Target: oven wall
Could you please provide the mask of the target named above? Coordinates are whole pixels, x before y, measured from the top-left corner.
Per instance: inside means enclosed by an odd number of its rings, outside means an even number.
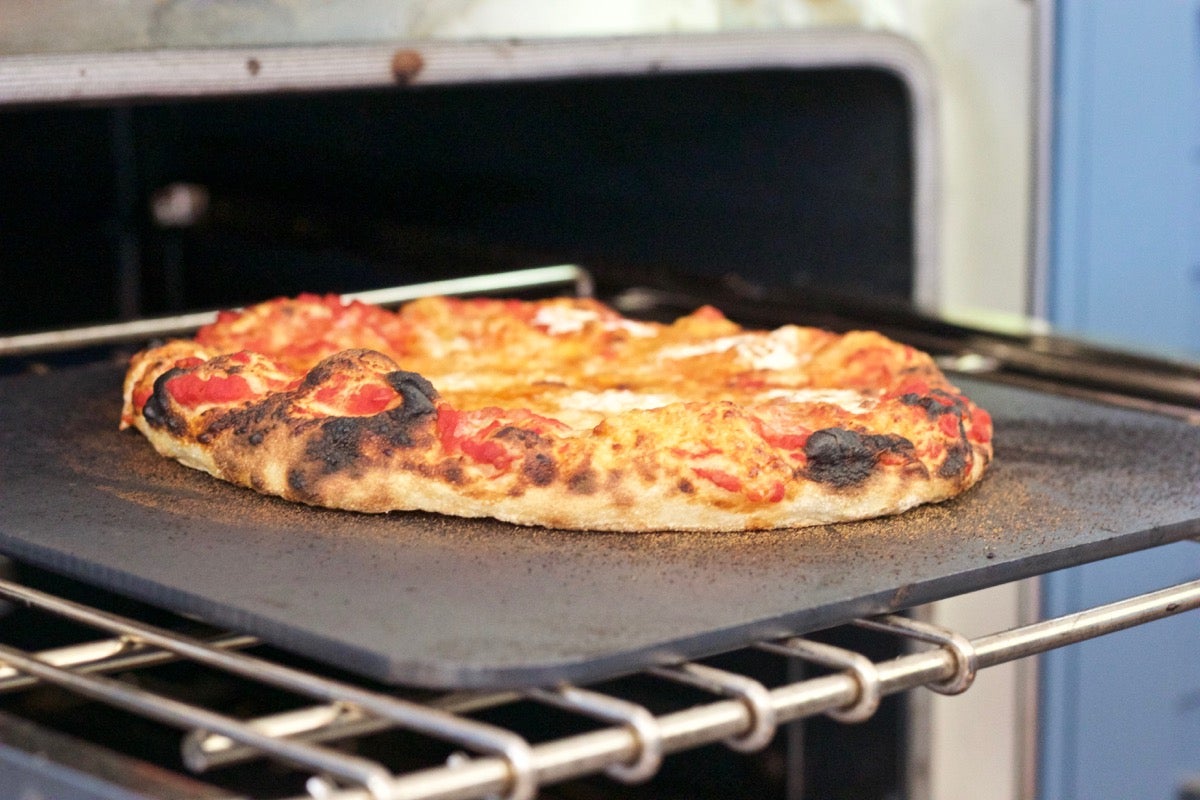
[[[568,261],[634,281],[633,269],[718,278],[730,274],[766,286],[821,287],[900,298],[911,296],[915,282],[911,111],[901,79],[876,68],[812,68],[582,78],[175,101],[93,108],[53,107],[0,110],[0,147],[19,157],[0,163],[0,182],[15,201],[0,219],[0,280],[11,290],[0,296],[0,332],[246,304],[279,294],[350,291]]]

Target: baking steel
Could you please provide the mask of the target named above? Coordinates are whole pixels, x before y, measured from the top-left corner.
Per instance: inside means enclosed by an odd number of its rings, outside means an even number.
[[[961,498],[882,520],[796,530],[727,534],[630,534],[566,532],[417,513],[373,516],[304,507],[255,494],[160,458],[137,432],[116,430],[122,368],[97,364],[45,374],[0,378],[0,553],[255,636],[281,647],[390,683],[445,688],[495,688],[592,681],[683,657],[694,658],[782,635],[805,632],[1084,562],[1200,535],[1200,428],[1166,418],[964,379],[958,383],[996,418],[997,461],[984,481]]]

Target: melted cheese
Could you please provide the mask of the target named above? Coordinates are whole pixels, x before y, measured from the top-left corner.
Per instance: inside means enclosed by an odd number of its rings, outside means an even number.
[[[854,390],[840,389],[774,389],[761,393],[758,397],[760,401],[781,400],[795,404],[826,403],[835,405],[851,413],[858,414],[867,413],[877,405],[877,399]]]
[[[553,305],[547,305],[539,308],[532,321],[534,325],[543,328],[549,335],[560,335],[579,332],[589,323],[600,322],[603,330],[608,331],[623,330],[636,337],[647,338],[657,336],[657,330],[654,326],[625,319],[605,319],[596,310]]]
[[[679,360],[732,351],[740,362],[755,370],[782,371],[793,370],[803,365],[811,357],[799,350],[799,331],[790,325],[766,333],[751,332],[723,337],[699,344],[664,348],[657,357],[666,360]]]
[[[558,400],[559,405],[564,409],[610,413],[620,413],[632,410],[647,410],[659,408],[681,400],[674,395],[655,393],[642,393],[625,390],[608,389],[600,392],[576,391],[564,396]]]

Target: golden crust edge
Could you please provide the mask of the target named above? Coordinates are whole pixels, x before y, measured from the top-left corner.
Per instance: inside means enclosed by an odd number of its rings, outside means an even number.
[[[864,483],[838,489],[812,481],[800,482],[797,496],[775,503],[764,502],[752,508],[723,509],[672,491],[663,483],[638,484],[623,487],[621,493],[603,489],[590,494],[571,493],[560,481],[545,487],[529,487],[519,495],[469,496],[451,484],[385,463],[355,469],[355,475],[333,472],[308,491],[308,497],[298,497],[287,485],[288,463],[275,464],[272,473],[254,487],[225,471],[216,460],[211,449],[150,426],[138,415],[134,424],[160,454],[241,488],[319,507],[374,514],[410,511],[422,511],[468,518],[492,518],[512,524],[578,531],[642,533],[679,531],[728,532],[798,528],[858,521],[896,515],[922,505],[940,503],[962,494],[982,479],[992,458],[991,443],[973,443],[970,472],[951,478],[915,478],[886,470],[875,472]]]

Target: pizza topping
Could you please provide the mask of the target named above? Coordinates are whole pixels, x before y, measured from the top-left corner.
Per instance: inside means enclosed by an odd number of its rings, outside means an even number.
[[[568,428],[562,423],[524,410],[506,410],[494,407],[470,411],[460,411],[443,404],[437,408],[436,431],[443,450],[448,454],[462,453],[476,463],[489,465],[501,471],[506,470],[526,452],[542,446],[544,435],[551,432],[560,433]]]
[[[238,374],[216,375],[206,378],[201,377],[194,372],[182,371],[165,385],[174,401],[185,407],[194,407],[204,404],[228,404],[245,400],[253,395],[253,391],[244,377]]]
[[[249,350],[270,355],[299,370],[306,369],[326,357],[344,350],[369,347],[392,355],[402,354],[410,348],[411,332],[402,318],[383,309],[357,301],[345,302],[336,295],[303,294],[293,299],[281,299],[264,303],[243,311],[221,311],[215,322],[200,329],[196,336],[196,342],[220,350]]]
[[[599,392],[583,391],[576,391],[557,399],[557,404],[564,409],[608,413],[617,413],[637,409],[655,409],[680,401],[678,396],[659,393],[636,392],[624,389],[608,389]]]
[[[955,414],[948,413],[941,415],[938,419],[938,429],[946,436],[954,437],[959,435],[962,424],[962,420],[960,416]]]
[[[654,326],[625,319],[605,309],[563,304],[549,304],[539,307],[532,319],[532,324],[540,328],[550,335],[557,336],[582,332],[588,325],[598,324],[601,330],[608,332],[622,331],[636,337],[649,338],[657,335],[657,330]]]
[[[742,487],[740,479],[729,473],[718,469],[699,467],[693,467],[692,470],[695,474],[709,481],[717,486],[730,492],[740,492]]]
[[[297,402],[298,407],[315,416],[368,416],[380,413],[399,400],[398,394],[387,384],[381,380],[355,380],[349,373],[332,373],[308,392],[307,396]]]
[[[773,446],[797,456],[807,457],[804,450],[813,432],[801,426],[797,426],[781,431],[762,425],[760,429],[760,434],[765,441]]]
[[[972,420],[971,425],[968,431],[968,437],[973,443],[982,444],[990,442],[993,436],[993,423],[990,415],[985,409],[975,408],[972,413]]]
[[[834,405],[853,414],[861,414],[869,412],[878,405],[878,399],[860,391],[829,389],[773,389],[762,393],[759,397],[763,400],[774,400],[789,404],[801,404],[824,403]]]
[[[749,332],[720,338],[696,344],[679,345],[661,350],[657,356],[661,359],[671,361],[685,360],[714,354],[733,353],[738,361],[755,370],[784,371],[797,369],[805,360],[805,355],[798,351],[799,331],[795,326],[786,326],[767,333]]]
[[[310,370],[299,385],[299,390],[292,399],[292,407],[297,413],[313,417],[346,416],[371,416],[399,408],[406,415],[431,413],[436,392],[426,379],[414,373],[396,369],[396,363],[380,353],[365,350],[343,352],[325,359]]]

